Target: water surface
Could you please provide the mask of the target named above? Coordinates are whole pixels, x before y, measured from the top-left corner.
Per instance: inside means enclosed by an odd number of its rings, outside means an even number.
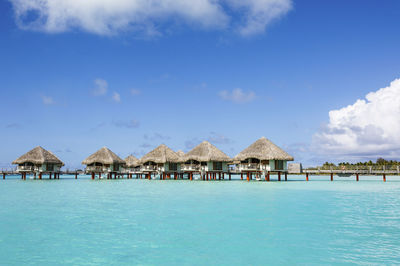
[[[202,181],[150,180],[91,180],[87,177],[76,180],[62,176],[60,180],[21,180],[15,177],[0,181],[0,260],[2,265],[19,265],[23,264],[48,265],[60,264],[73,265],[127,265],[136,264],[153,265],[196,264],[230,265],[301,264],[400,264],[400,177],[388,177],[388,182],[382,182],[380,177],[361,177],[360,183],[346,177],[330,183],[328,176],[311,178],[311,182],[304,182],[304,176],[289,176],[289,182],[248,182],[239,180],[206,182]]]

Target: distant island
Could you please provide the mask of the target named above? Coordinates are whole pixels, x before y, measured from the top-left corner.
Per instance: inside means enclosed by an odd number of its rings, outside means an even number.
[[[400,162],[395,160],[387,160],[383,158],[379,158],[374,162],[370,160],[366,162],[359,162],[355,163],[345,162],[341,162],[337,164],[329,162],[325,162],[322,166],[314,167],[309,167],[308,169],[334,170],[346,170],[367,169],[378,169],[391,170],[395,170],[400,166]]]

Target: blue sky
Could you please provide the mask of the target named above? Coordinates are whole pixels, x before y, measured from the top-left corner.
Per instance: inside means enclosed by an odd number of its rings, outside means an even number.
[[[52,6],[50,1],[44,6],[38,1],[13,0],[0,2],[0,87],[1,137],[0,167],[6,167],[18,156],[38,145],[53,151],[71,168],[79,167],[82,160],[103,146],[107,146],[122,157],[133,154],[139,157],[163,142],[174,149],[187,151],[206,138],[232,157],[263,135],[293,155],[297,161],[310,166],[324,161],[359,160],[380,157],[399,159],[400,131],[395,125],[400,124],[400,103],[394,100],[400,93],[400,86],[394,81],[400,77],[400,1],[329,1],[253,0],[249,1],[221,0],[217,7],[208,5],[208,0],[196,0],[201,8],[189,9],[179,0],[169,0],[169,6],[159,6],[156,0],[147,1],[156,5],[149,8],[122,6],[122,11],[106,1],[101,1],[108,11],[97,12],[98,6],[81,6],[78,1],[59,1],[65,5]],[[365,100],[366,94],[387,88],[371,101]],[[359,98],[367,102],[362,106],[356,104]],[[26,2],[31,4],[31,9],[26,9]],[[74,11],[68,14],[67,7]]]

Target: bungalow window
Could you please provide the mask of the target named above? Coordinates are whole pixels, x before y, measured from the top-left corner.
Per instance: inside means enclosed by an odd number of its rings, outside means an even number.
[[[169,166],[169,170],[172,171],[177,171],[177,163],[170,163]]]
[[[120,165],[116,164],[115,164],[114,167],[114,171],[119,171],[120,166],[119,168]]]
[[[54,171],[54,165],[52,164],[47,164],[46,167],[46,171]]]
[[[278,170],[283,170],[283,161],[281,160],[276,160],[275,163],[275,169]]]
[[[213,162],[213,170],[222,170],[222,162]]]

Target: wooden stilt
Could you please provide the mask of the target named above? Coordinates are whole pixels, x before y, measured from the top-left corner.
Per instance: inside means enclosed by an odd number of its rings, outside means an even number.
[[[383,182],[386,182],[386,174],[383,174]]]
[[[359,174],[357,172],[356,177],[356,181],[359,181]]]
[[[39,180],[43,179],[42,178],[42,173],[39,173]]]
[[[270,181],[270,172],[268,171],[266,176],[266,180],[269,181]]]
[[[243,180],[243,173],[241,173],[241,180]]]
[[[7,174],[3,173],[3,180],[5,180],[6,175]]]
[[[330,176],[330,180],[333,181],[333,173],[331,173]]]
[[[281,172],[278,172],[278,181],[281,181]]]
[[[285,181],[287,181],[287,172],[285,172]]]
[[[99,179],[101,179],[101,173],[99,173]]]
[[[94,180],[95,178],[95,173],[93,171],[91,174],[91,179]]]
[[[77,171],[75,174],[75,179],[77,179],[78,175]]]
[[[247,171],[247,181],[250,181],[249,171],[248,173]]]
[[[309,173],[306,173],[306,181],[309,181]]]
[[[229,180],[231,180],[231,173],[229,173]]]

